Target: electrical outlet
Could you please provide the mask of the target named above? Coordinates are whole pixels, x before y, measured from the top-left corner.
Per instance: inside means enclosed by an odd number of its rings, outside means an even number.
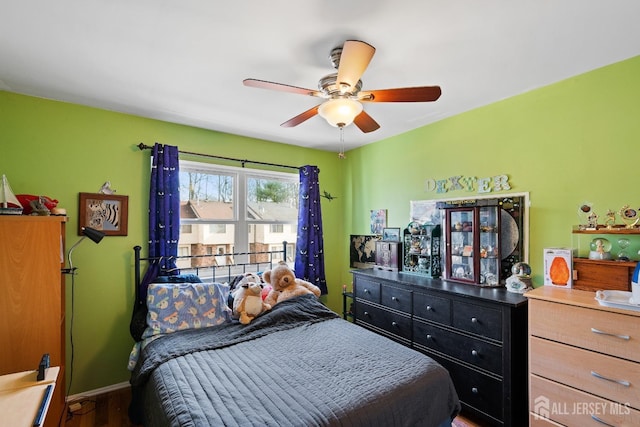
[[[72,414],[73,413],[80,411],[82,408],[82,404],[78,402],[77,402],[69,405],[69,410]]]

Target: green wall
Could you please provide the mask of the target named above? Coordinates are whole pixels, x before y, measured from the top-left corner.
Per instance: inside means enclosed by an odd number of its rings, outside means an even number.
[[[640,159],[638,152],[640,132],[640,56],[449,118],[410,132],[348,152],[345,196],[353,202],[346,206],[344,219],[348,233],[368,233],[368,212],[372,209],[388,209],[388,226],[405,227],[409,219],[409,200],[470,197],[479,194],[460,191],[441,194],[425,191],[425,179],[444,179],[458,175],[480,177],[508,174],[512,189],[508,192],[530,192],[530,259],[536,285],[542,285],[542,255],[544,247],[571,247],[573,243],[571,229],[579,221],[577,210],[584,201],[592,202],[603,223],[607,209],[618,211],[625,203],[639,209]],[[443,97],[448,93],[444,86]]]
[[[405,227],[409,217],[409,201],[450,197],[467,197],[475,194],[459,191],[442,194],[424,191],[424,181],[460,175],[480,177],[508,174],[513,192],[530,192],[530,259],[536,285],[541,284],[542,248],[572,245],[571,227],[578,222],[577,209],[582,202],[591,201],[601,217],[608,208],[617,210],[624,204],[640,207],[636,189],[640,177],[635,154],[640,127],[640,56],[475,110],[348,152],[346,160],[338,160],[337,154],[215,132],[59,102],[40,99],[0,91],[0,172],[7,175],[15,193],[44,194],[57,199],[68,212],[67,247],[76,242],[78,192],[96,192],[107,179],[119,194],[129,195],[129,236],[105,238],[99,246],[85,241],[74,253],[73,261],[78,270],[75,282],[74,334],[75,352],[72,394],[128,381],[127,357],[133,343],[127,331],[133,298],[132,247],[146,242],[149,165],[149,151],[139,152],[136,144],[157,142],[176,145],[183,150],[294,165],[315,164],[321,168],[321,189],[339,197],[331,202],[323,199],[327,280],[330,294],[324,299],[333,310],[341,311],[340,287],[351,282],[348,264],[348,234],[369,234],[369,210],[388,209],[388,226]],[[67,310],[71,309],[71,279],[67,280]]]
[[[133,342],[128,332],[134,294],[133,281],[133,246],[140,245],[146,250],[150,151],[141,152],[136,146],[140,141],[152,146],[155,141],[178,146],[180,150],[298,166],[312,164],[320,166],[321,188],[335,194],[341,182],[342,169],[337,154],[209,131],[75,105],[30,97],[0,91],[0,174],[6,174],[15,194],[43,194],[59,200],[59,207],[66,208],[69,217],[66,234],[67,249],[77,241],[78,192],[97,192],[107,179],[118,194],[129,196],[129,214],[128,237],[106,237],[98,246],[87,240],[73,252],[73,265],[78,268],[74,285],[74,339],[75,354],[71,394],[107,386],[129,380],[127,361]],[[340,247],[344,233],[342,223],[343,199],[322,200],[323,220],[326,227],[325,246],[329,248]],[[327,282],[331,293],[324,299],[333,309],[340,310],[340,271],[335,265],[340,256],[330,256],[327,260]],[[67,280],[67,325],[71,319],[71,294],[72,284],[70,276]],[[70,362],[70,340],[67,336],[67,367]],[[184,158],[203,161],[207,159],[184,156]]]

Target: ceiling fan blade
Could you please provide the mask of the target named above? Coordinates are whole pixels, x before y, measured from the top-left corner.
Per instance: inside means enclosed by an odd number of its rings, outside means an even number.
[[[245,86],[258,88],[275,90],[280,91],[298,94],[313,96],[322,96],[322,93],[316,90],[308,89],[279,83],[255,79],[246,79],[242,81]]]
[[[367,113],[363,110],[361,113],[354,118],[354,123],[362,132],[367,133],[374,131],[380,128],[380,125]]]
[[[302,123],[312,117],[318,114],[318,110],[319,104],[306,111],[284,122],[279,126],[286,127],[293,127],[298,125]]]
[[[338,73],[336,83],[339,85],[346,85],[346,91],[351,91],[351,88],[355,88],[362,75],[368,66],[375,52],[375,48],[364,42],[356,40],[347,40],[344,44],[340,57],[338,69]]]
[[[438,86],[424,86],[422,87],[413,87],[389,89],[364,91],[361,91],[358,95],[359,100],[363,102],[429,102],[436,101],[441,95],[441,88]]]

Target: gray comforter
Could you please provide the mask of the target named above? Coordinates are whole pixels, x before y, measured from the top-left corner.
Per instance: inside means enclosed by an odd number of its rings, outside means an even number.
[[[460,409],[458,398],[447,371],[429,357],[341,319],[311,295],[281,302],[248,325],[229,324],[212,328],[188,330],[174,333],[151,342],[143,351],[131,379],[133,400],[130,412],[134,421],[140,422],[139,416],[143,416],[145,425],[151,426],[435,426],[451,420]]]

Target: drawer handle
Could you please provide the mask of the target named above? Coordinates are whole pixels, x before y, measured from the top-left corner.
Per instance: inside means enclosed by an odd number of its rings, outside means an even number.
[[[612,427],[616,427],[612,424],[610,424],[604,421],[595,415],[593,414],[592,413],[591,418],[594,420],[606,426]]]
[[[478,323],[478,319],[476,317],[472,317],[471,320],[472,323]]]
[[[474,387],[473,386],[471,390],[473,394],[477,394],[479,393],[478,388]]]
[[[363,293],[368,294],[366,293],[370,293],[370,291],[369,290],[365,288],[363,291]]]
[[[608,378],[594,371],[591,371],[591,375],[597,378],[613,382],[622,385],[626,387],[630,387],[630,382],[625,380],[619,380]]]
[[[393,301],[398,301],[398,298],[394,296],[392,296],[391,299]]]
[[[473,350],[472,350],[471,354],[473,354],[471,355],[475,357],[479,356],[479,354],[475,349]]]
[[[363,314],[366,316],[369,316],[369,312],[365,311]]]
[[[392,326],[397,327],[398,326],[397,322],[393,321],[391,324]]]
[[[591,330],[593,333],[610,336],[616,337],[625,340],[630,340],[630,336],[628,335],[623,335],[605,332],[595,328],[591,328]]]
[[[427,334],[426,337],[427,340],[432,340],[432,336],[431,334]]]
[[[429,305],[427,305],[426,308],[427,311],[431,311],[432,309],[433,308]]]

